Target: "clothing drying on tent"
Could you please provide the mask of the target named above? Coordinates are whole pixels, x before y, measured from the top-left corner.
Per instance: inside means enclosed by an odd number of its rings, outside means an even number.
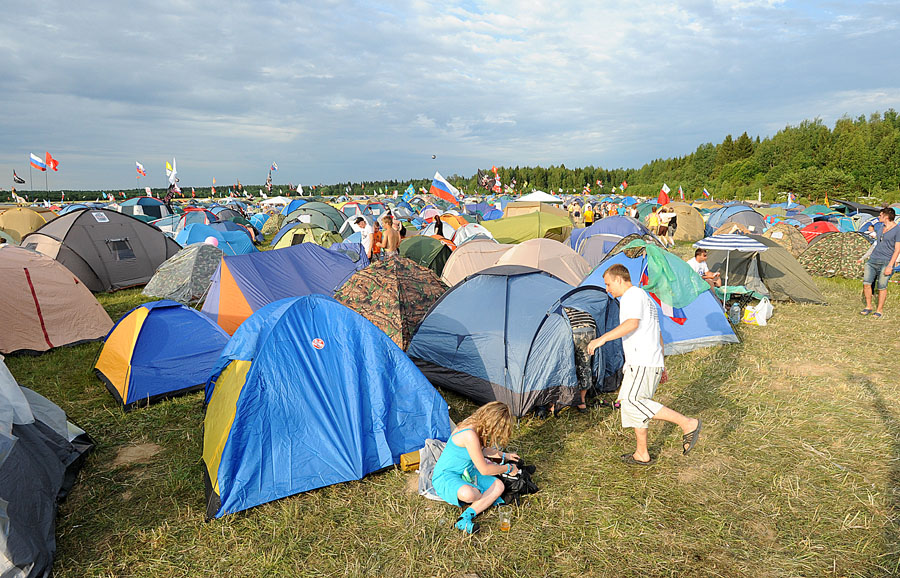
[[[481,224],[489,231],[499,243],[507,243],[514,244],[537,238],[548,238],[563,242],[567,240],[573,229],[572,223],[569,218],[545,212],[534,212],[490,221],[485,221]]]
[[[729,261],[729,286],[742,286],[778,301],[792,301],[800,303],[825,304],[826,300],[802,265],[782,246],[774,240],[763,236],[750,235],[749,237],[768,247],[765,252],[732,252]],[[724,277],[727,254],[723,251],[710,250],[708,254],[707,265],[711,271],[720,271]]]
[[[246,254],[258,251],[246,233],[237,231],[219,231],[208,225],[195,223],[189,225],[176,235],[175,241],[184,247],[198,243],[205,243],[210,236],[218,241],[217,247],[229,256]]]
[[[199,243],[187,246],[163,263],[157,270],[142,292],[146,296],[177,301],[184,304],[198,302],[205,296],[214,275],[224,254],[219,248],[203,243]]]
[[[445,264],[441,278],[444,283],[451,287],[462,281],[467,277],[496,265],[499,258],[508,250],[515,246],[510,244],[500,244],[490,240],[473,240],[454,250]]]
[[[402,454],[421,448],[427,438],[446,440],[451,430],[447,404],[394,342],[366,319],[329,297],[312,295],[275,302],[259,310],[241,326],[225,348],[207,384],[203,453],[208,518],[219,517],[301,492],[353,480],[398,463]]]
[[[317,293],[331,296],[359,268],[364,267],[367,261],[354,262],[346,255],[308,242],[286,248],[235,256],[224,256],[213,278],[202,312],[212,318],[229,334],[233,334],[240,324],[257,310],[269,303],[285,298]]]
[[[431,269],[423,267],[408,259],[400,257],[375,262],[354,274],[334,295],[335,299],[363,316],[387,334],[401,349],[406,350],[415,329],[433,304],[446,291],[446,287]]]
[[[144,304],[133,309],[117,322],[107,337],[94,368],[95,372],[116,400],[128,410],[140,405],[148,405],[159,400],[202,389],[229,336],[206,316],[180,303],[164,300]]]
[[[447,292],[432,308],[419,326],[408,349],[408,354],[432,382],[481,403],[497,400],[506,403],[515,415],[522,416],[537,407],[553,403],[569,405],[579,388],[576,372],[573,332],[564,308],[572,308],[590,314],[601,333],[618,326],[618,305],[603,290],[593,286],[575,288],[545,272],[521,266],[497,266],[470,277]],[[607,378],[616,374],[625,362],[621,341],[616,340],[602,346],[593,357],[593,376],[595,385],[604,383]]]
[[[56,519],[58,503],[63,501],[73,486],[86,454],[94,445],[85,432],[67,420],[65,412],[55,404],[37,393],[18,385],[4,363],[0,360],[0,429],[0,534],[0,575],[7,577],[51,577],[56,547]]]
[[[700,348],[730,343],[738,343],[739,341],[725,315],[720,303],[712,292],[707,289],[692,302],[680,308],[684,315],[684,323],[678,323],[664,313],[661,306],[657,305],[660,327],[664,344],[664,351],[666,355],[685,353]],[[642,287],[641,278],[647,264],[646,252],[630,258],[624,251],[610,257],[602,263],[583,281],[582,285],[593,285],[605,287],[603,275],[608,268],[615,264],[623,264],[627,269],[635,286]]]
[[[113,325],[110,317],[84,284],[60,263],[42,254],[22,248],[5,244],[0,246],[0,292],[3,296],[3,327],[0,331],[0,354],[19,352],[42,352],[57,347],[102,339]]]
[[[826,277],[842,277],[850,279],[862,279],[865,265],[859,261],[871,246],[871,240],[861,233],[855,232],[831,232],[817,236],[805,251],[797,259],[809,274]]]
[[[24,238],[21,246],[37,251],[55,259],[65,266],[93,292],[111,291],[147,283],[159,265],[180,250],[181,246],[155,227],[127,215],[106,209],[76,211],[55,219]]]
[[[400,255],[434,271],[439,278],[442,274],[445,266],[455,247],[451,242],[431,237],[418,235],[401,240],[399,248]]]
[[[577,286],[590,272],[591,268],[586,260],[566,245],[554,240],[541,238],[529,240],[514,246],[505,252],[497,261],[496,265],[519,265],[545,271],[573,286]]]

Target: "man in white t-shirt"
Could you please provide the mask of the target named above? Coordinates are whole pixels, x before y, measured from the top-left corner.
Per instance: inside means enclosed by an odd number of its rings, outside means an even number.
[[[667,421],[677,425],[683,430],[683,454],[689,453],[697,442],[702,424],[700,419],[690,418],[666,407],[652,399],[658,384],[669,379],[664,366],[663,344],[656,303],[640,288],[632,285],[629,272],[623,265],[615,264],[603,274],[608,294],[620,300],[620,325],[588,343],[588,353],[592,355],[594,351],[605,343],[621,338],[625,357],[624,376],[618,397],[621,407],[622,426],[634,428],[636,439],[636,451],[621,455],[622,462],[632,465],[651,465],[655,460],[649,455],[647,427],[651,419]]]
[[[368,258],[372,258],[372,252],[374,237],[374,228],[362,217],[358,217],[354,223],[356,227],[361,233],[361,243]]]
[[[709,284],[711,288],[722,286],[722,282],[719,272],[714,273],[710,272],[707,263],[708,255],[706,249],[696,249],[694,257],[686,263]]]

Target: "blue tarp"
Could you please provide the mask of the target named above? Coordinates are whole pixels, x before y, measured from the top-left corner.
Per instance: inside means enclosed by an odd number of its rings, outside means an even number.
[[[253,360],[237,400],[234,420],[226,439],[217,472],[219,495],[210,496],[207,516],[218,517],[301,492],[362,477],[399,462],[400,455],[422,447],[426,438],[446,440],[451,431],[447,404],[400,348],[368,320],[329,297],[313,295],[278,301],[258,311],[239,328],[221,355],[207,386],[207,402],[213,405],[220,374],[232,360]]]
[[[183,247],[197,243],[203,243],[209,236],[218,239],[218,248],[229,256],[253,253],[258,251],[246,233],[237,231],[218,231],[210,226],[199,223],[189,224],[177,234],[175,240]]]
[[[684,353],[698,348],[728,343],[735,343],[739,341],[725,316],[721,305],[711,291],[706,291],[683,309],[687,318],[685,325],[679,325],[663,314],[658,306],[658,311],[666,355]],[[602,262],[581,284],[605,287],[603,273],[614,264],[622,264],[628,269],[633,284],[638,285],[646,257],[629,258],[623,253],[619,253]]]
[[[495,400],[506,402],[517,416],[521,416],[538,406],[556,402],[564,405],[571,402],[577,387],[574,362],[574,347],[571,328],[561,309],[561,303],[579,302],[574,306],[593,315],[601,332],[618,325],[618,307],[602,289],[583,288],[574,292],[571,286],[544,272],[520,266],[503,266],[492,268],[472,276],[449,291],[435,304],[420,325],[407,351],[432,382],[467,396],[479,403]],[[599,382],[619,368],[623,359],[621,344],[618,340],[603,347],[595,357],[595,380]]]

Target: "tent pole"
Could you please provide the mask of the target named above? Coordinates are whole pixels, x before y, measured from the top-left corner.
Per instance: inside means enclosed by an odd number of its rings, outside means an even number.
[[[727,294],[728,288],[728,275],[730,260],[730,249],[726,254],[726,265],[725,284],[725,288],[723,292],[723,309],[727,308],[726,307],[726,303],[728,292]]]

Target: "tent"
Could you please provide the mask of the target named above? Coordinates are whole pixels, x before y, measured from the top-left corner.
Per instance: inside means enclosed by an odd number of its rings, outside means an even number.
[[[660,325],[666,355],[685,353],[700,348],[739,342],[725,315],[721,306],[712,291],[706,291],[683,309],[686,319],[685,324],[678,324],[662,313],[661,307],[657,306]],[[630,258],[624,251],[610,257],[602,263],[583,281],[581,285],[593,285],[605,287],[603,275],[608,268],[615,264],[622,264],[629,270],[633,285],[640,286],[641,274],[646,263],[646,252]]]
[[[285,200],[284,206],[282,210],[281,209],[281,214],[286,215],[298,209],[309,201],[302,199],[289,199],[285,197],[279,197]]]
[[[774,241],[789,251],[796,258],[807,248],[808,244],[803,234],[795,227],[784,222],[779,222],[769,227],[762,235],[764,237]]]
[[[434,271],[438,276],[442,275],[445,266],[454,249],[452,243],[442,241],[433,237],[418,235],[401,240],[399,249],[400,255]]]
[[[568,220],[569,216],[568,211],[547,202],[537,201],[528,201],[521,200],[510,202],[504,206],[504,217],[509,218],[533,213],[537,212],[564,218]]]
[[[250,217],[250,222],[257,230],[261,231],[266,221],[272,216],[266,213],[257,213]]]
[[[18,385],[6,366],[0,358],[0,476],[0,575],[11,578],[50,577],[56,549],[56,524],[57,504],[64,500],[73,485],[86,454],[94,445],[85,432],[67,420],[65,412],[55,404],[37,393]]]
[[[792,301],[800,303],[825,304],[826,300],[811,277],[793,255],[776,241],[764,236],[750,235],[749,237],[767,246],[768,250],[761,252],[732,252],[729,261],[729,286],[744,286],[748,289],[767,295],[773,300],[782,301]],[[709,251],[707,264],[711,271],[721,271],[724,276],[726,256],[724,251]]]
[[[306,243],[285,248],[243,255],[223,257],[217,271],[213,276],[209,291],[201,311],[209,316],[231,335],[244,320],[266,304],[285,298],[317,293],[331,296],[357,269],[368,265],[367,261],[354,262],[349,256],[311,243]]]
[[[737,223],[746,227],[750,233],[759,234],[765,230],[764,216],[758,213],[748,206],[740,205],[730,205],[718,209],[711,213],[707,219],[705,231],[705,236],[712,236],[716,230],[726,223]]]
[[[224,254],[221,249],[204,243],[198,243],[186,247],[161,264],[143,290],[143,295],[163,299],[168,299],[184,303],[192,303],[200,301],[209,289],[212,277],[216,271]]]
[[[545,272],[521,266],[497,266],[471,276],[448,291],[431,309],[416,331],[407,352],[431,382],[466,396],[479,404],[497,400],[507,403],[514,414],[520,417],[539,406],[554,403],[565,405],[571,403],[578,389],[572,329],[562,307],[570,307],[591,314],[601,333],[618,325],[618,306],[601,288],[587,287],[575,288]],[[599,385],[621,368],[624,357],[620,339],[603,346],[594,356],[594,382]]]
[[[570,247],[579,252],[579,247],[582,242],[591,236],[601,234],[621,238],[631,234],[637,234],[642,235],[650,233],[649,229],[642,223],[631,217],[630,216],[608,216],[597,221],[589,227],[581,228],[577,228],[573,230],[567,242]]]
[[[3,296],[3,328],[0,332],[0,353],[7,354],[15,352],[43,352],[55,347],[102,339],[112,326],[112,320],[85,285],[60,263],[42,254],[15,246],[3,244],[0,248],[0,292]]]
[[[245,232],[235,231],[219,231],[208,225],[194,223],[187,226],[176,235],[175,240],[184,247],[194,244],[203,243],[210,237],[215,238],[217,242],[216,246],[227,255],[241,255],[259,251]]]
[[[800,232],[808,243],[809,243],[818,236],[825,233],[836,232],[840,229],[835,224],[828,221],[823,220],[821,221],[816,221],[800,229]]]
[[[674,236],[674,241],[686,241],[693,242],[703,238],[705,235],[705,223],[702,216],[698,210],[687,203],[681,202],[671,202],[665,206],[665,209],[675,213],[676,225]]]
[[[287,214],[283,223],[295,222],[308,223],[332,232],[337,232],[347,217],[330,205],[320,202],[311,201]]]
[[[868,250],[871,244],[871,240],[859,232],[830,232],[817,236],[805,251],[797,259],[811,275],[827,277],[842,277],[852,279],[862,279],[865,265],[859,261]]]
[[[481,222],[483,226],[489,231],[499,243],[518,243],[536,238],[548,238],[563,242],[568,238],[573,228],[570,218],[544,212],[534,212],[500,219]]]
[[[519,265],[544,271],[571,285],[576,286],[590,273],[591,267],[585,259],[567,246],[557,241],[543,238],[530,240],[514,246],[505,252],[497,261],[497,265]]]
[[[173,240],[154,227],[127,215],[106,209],[73,212],[53,220],[23,239],[22,246],[36,250],[60,262],[73,273],[92,291],[111,291],[146,283],[161,263],[179,251],[181,247]]]
[[[276,249],[304,243],[313,243],[321,246],[327,248],[336,243],[340,243],[344,240],[338,233],[327,231],[317,226],[305,223],[297,223],[296,222],[285,226],[284,230],[279,232],[272,240],[271,245]]]
[[[49,211],[44,212],[40,212],[28,207],[13,207],[0,212],[0,228],[10,236],[17,244],[26,235],[38,229],[45,224],[55,218],[55,214]]]
[[[234,334],[213,370],[207,386],[204,425],[203,456],[208,518],[219,517],[312,489],[357,479],[398,463],[401,455],[422,447],[426,438],[447,440],[451,430],[447,404],[401,350],[380,329],[330,297],[311,295],[278,301],[259,310]]]
[[[740,223],[734,222],[726,222],[720,226],[713,232],[712,236],[716,236],[738,234],[749,235],[754,233],[746,226]]]
[[[649,233],[644,235],[631,234],[624,237],[620,240],[611,248],[607,251],[607,257],[613,255],[617,254],[624,250],[626,246],[634,240],[639,239],[649,243],[652,243],[659,247],[664,249],[666,248],[656,235]]]
[[[335,299],[365,317],[388,335],[402,349],[406,351],[415,329],[433,304],[447,289],[433,271],[403,257],[377,261],[352,275],[348,280],[334,295]]]
[[[478,239],[487,239],[493,241],[493,236],[488,230],[478,223],[469,223],[456,230],[452,240],[458,247],[470,241]]]
[[[467,277],[496,265],[498,260],[504,253],[515,245],[497,243],[491,240],[475,239],[457,248],[449,257],[444,267],[441,278],[444,283],[452,287]]]
[[[191,224],[201,224],[206,225],[218,221],[218,219],[214,213],[206,209],[189,207],[182,214],[174,231],[179,232]]]
[[[564,201],[560,198],[540,190],[536,190],[531,193],[520,197],[516,202],[518,203],[527,202],[539,202],[560,204]]]
[[[116,400],[126,411],[142,405],[148,405],[159,400],[202,389],[229,336],[206,316],[183,304],[168,299],[144,304],[133,309],[119,320],[107,336],[94,368],[95,372]]]
[[[144,216],[149,217],[154,220],[162,218],[171,214],[168,208],[162,200],[153,197],[145,196],[128,198],[119,204],[119,212],[133,216]]]
[[[279,213],[273,215],[268,219],[266,220],[261,229],[261,233],[264,235],[271,235],[277,233],[283,225],[286,216]]]

